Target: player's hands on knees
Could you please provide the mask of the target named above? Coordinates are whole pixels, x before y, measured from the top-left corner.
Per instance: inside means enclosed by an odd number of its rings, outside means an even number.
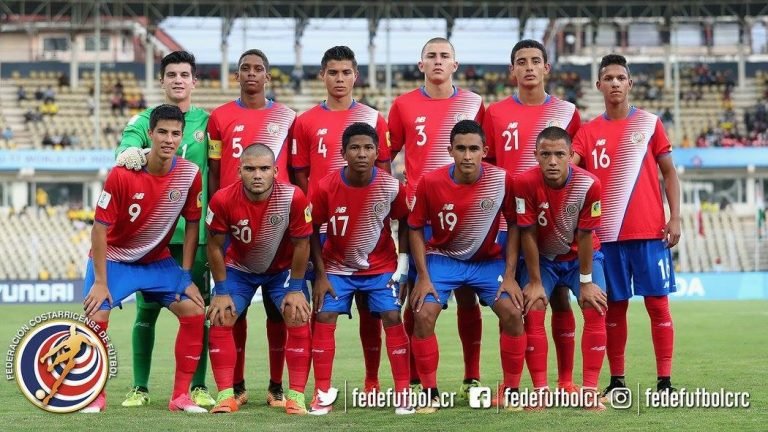
[[[681,234],[681,222],[680,218],[670,218],[670,219],[664,229],[663,238],[668,248],[674,247],[679,241]]]
[[[586,305],[589,305],[598,311],[603,316],[608,307],[606,294],[596,285],[592,282],[580,285],[580,292],[578,302],[583,309]]]
[[[237,314],[235,306],[231,296],[226,294],[221,295],[216,295],[211,299],[211,303],[208,309],[207,315],[207,319],[211,321],[214,325],[224,325],[225,320],[230,317],[235,317]]]
[[[543,286],[539,281],[538,283],[530,282],[525,287],[522,293],[524,300],[524,313],[527,314],[535,303],[540,300],[546,307],[548,300]]]
[[[305,297],[303,292],[299,291],[296,291],[287,293],[281,306],[281,311],[286,321],[291,321],[304,323],[308,321],[312,312],[310,306]],[[286,312],[288,310],[292,311],[292,316],[286,316]]]
[[[502,294],[506,292],[511,298],[513,304],[518,310],[522,311],[524,306],[524,297],[522,291],[517,282],[513,277],[508,279],[503,279],[496,294],[495,299],[496,301],[500,298]]]
[[[415,284],[410,295],[410,303],[412,308],[415,313],[418,313],[425,301],[426,295],[432,294],[437,301],[440,302],[439,296],[430,280],[427,278],[422,278],[420,277]]]
[[[329,294],[336,300],[338,299],[336,294],[328,279],[325,275],[315,277],[315,282],[312,287],[312,295],[314,311],[319,313],[322,309],[324,301],[325,295]]]
[[[408,297],[412,287],[411,283],[407,279],[404,283],[399,284],[398,301],[400,305],[404,305],[408,306]]]
[[[201,308],[205,310],[205,304],[197,286],[193,283],[189,284],[184,291],[184,294],[188,297],[197,305]],[[180,301],[180,294],[176,294],[176,301]]]
[[[93,285],[89,293],[85,298],[83,302],[85,313],[87,316],[91,316],[98,312],[105,299],[106,299],[111,307],[112,303],[112,298],[107,286],[106,283],[96,281]]]
[[[140,171],[147,163],[147,158],[146,156],[149,152],[150,148],[144,149],[136,147],[129,147],[117,156],[116,161],[116,166],[122,166],[135,171]]]

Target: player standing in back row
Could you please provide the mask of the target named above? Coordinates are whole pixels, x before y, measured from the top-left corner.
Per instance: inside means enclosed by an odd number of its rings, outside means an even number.
[[[656,358],[657,390],[671,390],[671,370],[674,339],[674,329],[669,307],[668,294],[676,291],[670,248],[678,243],[681,231],[680,208],[680,185],[671,155],[671,146],[660,119],[655,115],[631,106],[627,98],[633,83],[626,59],[619,55],[607,55],[601,59],[596,87],[603,94],[606,111],[582,127],[574,140],[574,163],[581,163],[601,180],[603,187],[602,223],[597,233],[604,253],[608,295],[607,332],[607,352],[611,373],[611,380],[603,395],[610,399],[612,389],[625,387],[625,352],[627,337],[627,301],[635,294],[642,296],[651,321],[651,333]],[[661,172],[671,217],[666,221],[658,178],[658,168]]]
[[[405,164],[407,176],[407,198],[409,207],[413,207],[415,192],[422,176],[454,161],[446,150],[450,145],[451,130],[460,120],[474,120],[481,124],[485,108],[480,95],[453,86],[453,74],[458,68],[454,47],[447,39],[438,37],[429,40],[423,47],[418,65],[425,78],[424,85],[395,99],[388,116],[393,159],[400,150],[405,150]],[[470,387],[480,386],[480,347],[482,335],[482,324],[481,311],[474,291],[468,288],[460,288],[454,291],[457,300],[458,332],[462,343],[465,369],[464,380],[458,396],[466,399]],[[404,322],[410,335],[413,331],[413,312],[407,307],[404,312]],[[417,386],[419,381],[412,355],[411,372],[412,385]],[[431,230],[428,224],[423,231],[426,241],[431,237]],[[415,266],[411,265],[410,282],[416,280]]]

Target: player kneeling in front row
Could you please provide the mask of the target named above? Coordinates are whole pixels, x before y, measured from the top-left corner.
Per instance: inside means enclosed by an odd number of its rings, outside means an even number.
[[[198,288],[192,283],[190,273],[198,242],[198,231],[202,202],[200,170],[196,165],[176,155],[184,126],[184,115],[178,107],[171,105],[159,105],[151,114],[149,125],[149,136],[152,142],[145,170],[133,171],[123,167],[115,167],[108,176],[98,201],[92,233],[92,246],[85,277],[85,298],[84,303],[86,314],[106,330],[111,309],[131,294],[141,292],[145,299],[162,304],[177,316],[180,324],[175,346],[176,368],[174,387],[169,407],[170,411],[208,412],[190,400],[188,389],[201,354],[204,322],[204,304]],[[172,258],[168,246],[180,215],[186,219],[182,268]],[[105,396],[103,392],[84,412],[100,412],[106,409]]]
[[[503,385],[507,388],[518,388],[526,346],[522,317],[523,296],[514,278],[517,255],[517,236],[508,236],[506,264],[501,255],[501,248],[495,241],[502,211],[509,226],[514,228],[515,216],[512,200],[512,178],[503,169],[481,162],[487,153],[484,134],[479,124],[468,119],[456,123],[451,132],[448,150],[455,163],[437,169],[423,176],[416,189],[415,204],[408,220],[410,230],[410,245],[418,276],[409,301],[414,311],[415,323],[412,345],[418,373],[425,390],[431,392],[432,401],[437,397],[437,370],[439,358],[438,343],[434,330],[436,321],[452,290],[467,285],[475,291],[483,304],[492,308],[499,318],[501,331],[500,343],[502,368],[504,373]],[[432,237],[425,245],[423,229],[431,221]],[[419,413],[431,413],[437,411],[436,403],[419,409]]]
[[[525,266],[521,270],[520,281],[525,299],[526,317],[525,327],[528,339],[527,362],[535,390],[547,391],[547,341],[544,323],[546,303],[554,288],[559,285],[568,286],[577,298],[584,317],[584,326],[581,345],[583,360],[583,393],[592,399],[584,403],[585,407],[598,410],[604,410],[597,397],[597,386],[605,352],[606,334],[604,313],[607,307],[607,299],[604,292],[605,282],[599,241],[593,231],[599,227],[601,211],[601,184],[595,176],[582,169],[570,164],[572,153],[570,137],[564,129],[549,126],[539,134],[536,141],[535,155],[539,165],[520,174],[515,180],[515,200],[518,226],[521,231],[521,246],[525,259]],[[529,407],[542,409],[543,405]]]
[[[398,396],[396,414],[413,414],[407,398],[409,391],[409,341],[400,316],[399,281],[408,274],[408,232],[405,221],[408,214],[404,187],[388,173],[373,166],[379,154],[377,131],[367,123],[353,123],[343,132],[341,153],[348,166],[332,172],[322,180],[310,196],[315,232],[312,237],[312,253],[316,274],[313,290],[313,304],[317,313],[313,336],[312,351],[316,391],[309,414],[324,415],[331,411],[332,406],[322,401],[331,387],[331,377],[336,344],[334,336],[338,314],[350,314],[352,300],[356,292],[367,294],[368,308],[371,313],[380,315],[384,326],[387,351]],[[390,225],[392,218],[399,221],[399,257],[397,261]],[[321,247],[319,236],[322,223],[328,223],[326,243]]]
[[[209,348],[213,373],[219,391],[213,413],[237,412],[238,406],[234,396],[233,379],[237,353],[232,328],[238,317],[250,303],[258,287],[279,307],[287,326],[286,358],[289,374],[289,386],[285,408],[287,414],[306,414],[304,392],[310,366],[311,336],[309,322],[311,312],[304,274],[310,253],[309,238],[312,232],[311,211],[306,197],[298,187],[274,180],[277,173],[274,153],[266,145],[254,144],[244,150],[239,161],[239,175],[241,180],[216,192],[210,202],[206,222],[209,229],[208,258],[215,284],[214,293],[208,313],[211,324],[209,339]],[[227,239],[229,243],[224,252]]]

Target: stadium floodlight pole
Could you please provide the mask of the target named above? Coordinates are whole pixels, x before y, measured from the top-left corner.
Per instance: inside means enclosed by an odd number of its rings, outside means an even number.
[[[96,56],[94,70],[94,121],[94,140],[93,147],[97,146],[100,147],[100,137],[101,133],[100,123],[101,89],[101,79],[100,75],[101,71],[101,13],[101,0],[96,0],[94,4],[95,36]]]
[[[680,92],[680,78],[679,55],[679,47],[678,42],[677,27],[675,24],[671,24],[671,30],[674,32],[672,37],[674,42],[672,46],[673,75],[674,108],[674,129],[675,133],[674,140],[674,146],[679,147],[682,141],[681,132]]]
[[[385,30],[386,38],[385,61],[385,94],[388,106],[392,106],[392,75],[391,52],[391,7],[388,3],[386,11],[386,26]]]

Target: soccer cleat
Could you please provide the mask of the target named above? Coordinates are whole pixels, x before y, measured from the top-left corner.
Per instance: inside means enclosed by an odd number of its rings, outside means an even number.
[[[663,378],[659,378],[657,381],[657,392],[677,392],[676,388],[672,387],[671,380],[668,376]]]
[[[236,400],[233,396],[230,396],[218,401],[214,407],[210,412],[214,414],[221,413],[231,413],[235,412],[239,410],[239,406]]]
[[[582,391],[582,388],[578,385],[570,382],[568,383],[558,383],[558,392],[559,396],[563,397],[567,397],[566,394],[576,394]]]
[[[238,405],[239,407],[248,403],[249,397],[248,393],[246,389],[242,389],[242,391],[239,391],[235,390],[235,399]]]
[[[504,400],[507,395],[507,390],[502,383],[498,386],[498,390],[496,396],[491,399],[491,407],[510,412],[518,412],[523,410],[523,407],[516,403],[513,404],[510,400]],[[513,392],[517,393],[519,391],[516,389],[509,389],[509,392]]]
[[[286,400],[283,389],[281,384],[275,384],[270,382],[267,393],[266,398],[266,402],[268,406],[273,407],[284,408],[286,404]]]
[[[191,413],[209,413],[206,409],[199,406],[194,403],[188,394],[183,394],[169,402],[168,409],[171,411],[181,411]]]
[[[415,414],[416,410],[412,407],[408,406],[404,407],[397,407],[395,410],[395,415],[408,415]]]
[[[332,411],[332,405],[324,406],[321,405],[318,398],[316,393],[313,398],[311,402],[309,407],[308,414],[317,416],[326,415]]]
[[[605,405],[601,402],[601,397],[597,389],[587,388],[583,388],[579,391],[583,392],[582,401],[592,400],[590,404],[584,406],[584,410],[592,412],[602,412],[607,409]]]
[[[290,415],[305,415],[308,413],[306,408],[305,399],[305,395],[296,391],[289,389],[286,394],[285,409],[286,413]]]
[[[419,414],[432,414],[437,412],[440,408],[440,400],[438,396],[438,391],[435,387],[435,389],[425,389],[421,391],[431,393],[430,403],[425,406],[415,408],[415,412]]]
[[[476,379],[465,379],[460,387],[459,391],[457,395],[460,400],[469,401],[469,389],[475,387],[481,387],[480,381]]]
[[[78,412],[82,413],[97,413],[102,412],[106,410],[106,398],[103,390],[92,403]]]
[[[137,407],[147,405],[150,403],[150,397],[148,392],[144,391],[139,387],[135,387],[127,393],[126,398],[121,405],[124,407]]]
[[[622,377],[612,377],[608,387],[606,387],[601,395],[600,402],[603,404],[611,403],[613,396],[613,390],[621,388],[623,389],[627,387],[626,386],[625,379]]]
[[[380,384],[378,380],[379,379],[371,380],[370,380],[366,378],[365,380],[364,387],[364,392],[366,393],[370,393],[374,391],[374,390],[378,392],[380,391]]]
[[[423,388],[420,382],[411,382],[410,385],[410,389],[411,393],[416,394],[417,394],[423,391]]]
[[[536,403],[530,403],[522,408],[526,411],[544,411],[546,408],[546,400],[547,396],[542,393],[546,392],[550,392],[549,386],[542,388],[533,390],[539,393]]]
[[[208,406],[213,406],[217,404],[217,402],[210,394],[207,389],[202,387],[199,387],[192,390],[191,394],[191,398],[193,402],[199,406],[203,407]]]

